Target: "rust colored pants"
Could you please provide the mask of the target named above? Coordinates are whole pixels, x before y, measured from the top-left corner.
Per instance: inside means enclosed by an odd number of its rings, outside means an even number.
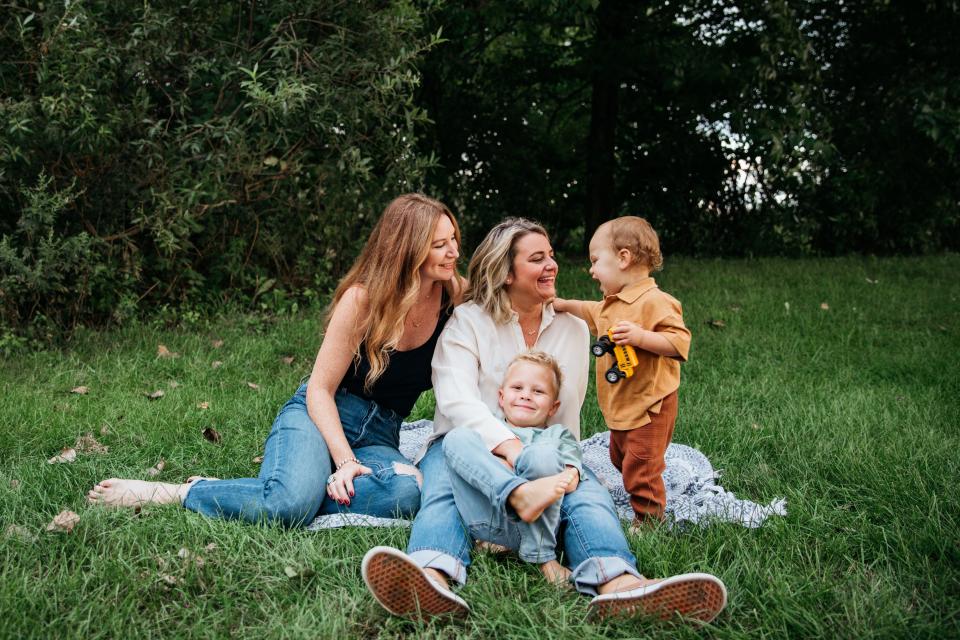
[[[677,415],[678,403],[677,392],[664,397],[659,414],[650,413],[651,423],[629,430],[610,430],[610,455],[613,465],[622,473],[625,489],[631,497],[631,503],[637,520],[641,522],[650,518],[658,520],[663,518],[666,501],[665,487],[661,476],[665,468],[665,452],[671,441]]]

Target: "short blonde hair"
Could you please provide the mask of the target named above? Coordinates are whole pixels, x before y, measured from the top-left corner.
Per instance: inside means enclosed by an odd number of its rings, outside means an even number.
[[[528,350],[517,355],[509,362],[505,370],[504,379],[506,378],[506,374],[512,366],[520,362],[525,362],[540,366],[552,372],[555,380],[554,390],[555,396],[559,396],[563,377],[560,366],[555,358],[543,351],[537,350]]]
[[[612,245],[616,251],[623,249],[629,250],[634,258],[634,262],[646,266],[653,272],[662,269],[663,261],[658,236],[656,232],[646,219],[635,216],[623,216],[609,221],[600,226],[596,232],[604,230],[608,233]]]
[[[512,313],[509,297],[505,290],[506,282],[516,255],[515,245],[522,238],[532,233],[536,233],[548,238],[547,232],[540,224],[524,218],[512,217],[506,219],[491,229],[475,251],[469,263],[467,276],[468,284],[464,296],[464,301],[473,301],[490,314],[499,325],[509,323]]]

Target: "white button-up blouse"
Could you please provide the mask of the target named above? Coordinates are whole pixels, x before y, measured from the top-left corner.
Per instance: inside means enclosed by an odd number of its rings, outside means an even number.
[[[474,429],[490,450],[514,436],[503,423],[503,415],[498,405],[498,393],[507,365],[515,355],[527,350],[517,313],[505,324],[496,324],[491,315],[474,302],[468,302],[457,306],[442,332],[432,360],[432,379],[436,402],[433,433],[416,460],[422,457],[430,443],[455,427]],[[543,311],[538,339],[532,349],[541,350],[553,356],[561,366],[563,381],[559,397],[561,403],[557,413],[549,422],[563,424],[579,441],[580,437],[580,412],[586,394],[589,366],[589,335],[586,323],[571,314],[554,312],[552,305],[547,305]]]

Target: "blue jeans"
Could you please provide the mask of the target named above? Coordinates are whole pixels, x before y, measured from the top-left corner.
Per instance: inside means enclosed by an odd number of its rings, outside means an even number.
[[[560,473],[565,467],[556,446],[547,440],[525,445],[517,458],[514,471],[508,469],[488,451],[479,435],[468,429],[458,428],[445,435],[442,444],[458,511],[472,537],[502,545],[515,550],[523,561],[540,564],[556,559],[557,531],[560,519],[560,501],[551,504],[536,521],[529,523],[520,520],[508,507],[508,497],[517,487],[525,482]]]
[[[325,482],[334,467],[326,443],[307,413],[305,383],[281,409],[268,436],[258,477],[222,480],[199,480],[193,484],[183,502],[185,508],[212,517],[244,520],[249,522],[274,521],[289,526],[305,525],[317,514],[348,512],[384,517],[409,517],[417,512],[420,502],[420,489],[415,475],[398,472],[397,465],[411,465],[398,449],[401,418],[393,412],[340,389],[334,396],[343,429],[356,457],[373,472],[353,479],[355,494],[349,506],[340,506],[326,495]]]
[[[589,469],[585,467],[578,488],[563,498],[560,510],[560,533],[563,538],[566,564],[573,568],[572,580],[577,590],[588,595],[596,595],[598,586],[624,574],[641,577],[636,567],[636,559],[630,551],[609,493]],[[453,489],[443,452],[442,440],[434,441],[419,464],[424,480],[421,507],[414,521],[407,552],[420,567],[440,570],[460,584],[465,584],[470,558],[471,536],[464,525],[456,506]]]

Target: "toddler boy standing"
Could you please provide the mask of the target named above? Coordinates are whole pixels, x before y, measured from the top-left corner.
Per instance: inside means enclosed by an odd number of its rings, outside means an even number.
[[[610,432],[610,454],[613,465],[622,472],[625,488],[630,495],[636,523],[662,520],[666,502],[662,473],[665,468],[664,455],[671,440],[677,415],[677,392],[680,381],[680,362],[688,359],[691,336],[683,321],[680,302],[659,289],[650,274],[663,266],[657,234],[647,221],[635,216],[626,216],[606,222],[597,229],[590,242],[590,273],[599,283],[604,299],[600,302],[565,300],[554,300],[554,310],[569,312],[585,320],[594,336],[605,336],[610,328],[615,344],[635,346],[639,363],[632,376],[611,385],[603,376],[608,367],[598,362],[596,369],[598,402]]]

